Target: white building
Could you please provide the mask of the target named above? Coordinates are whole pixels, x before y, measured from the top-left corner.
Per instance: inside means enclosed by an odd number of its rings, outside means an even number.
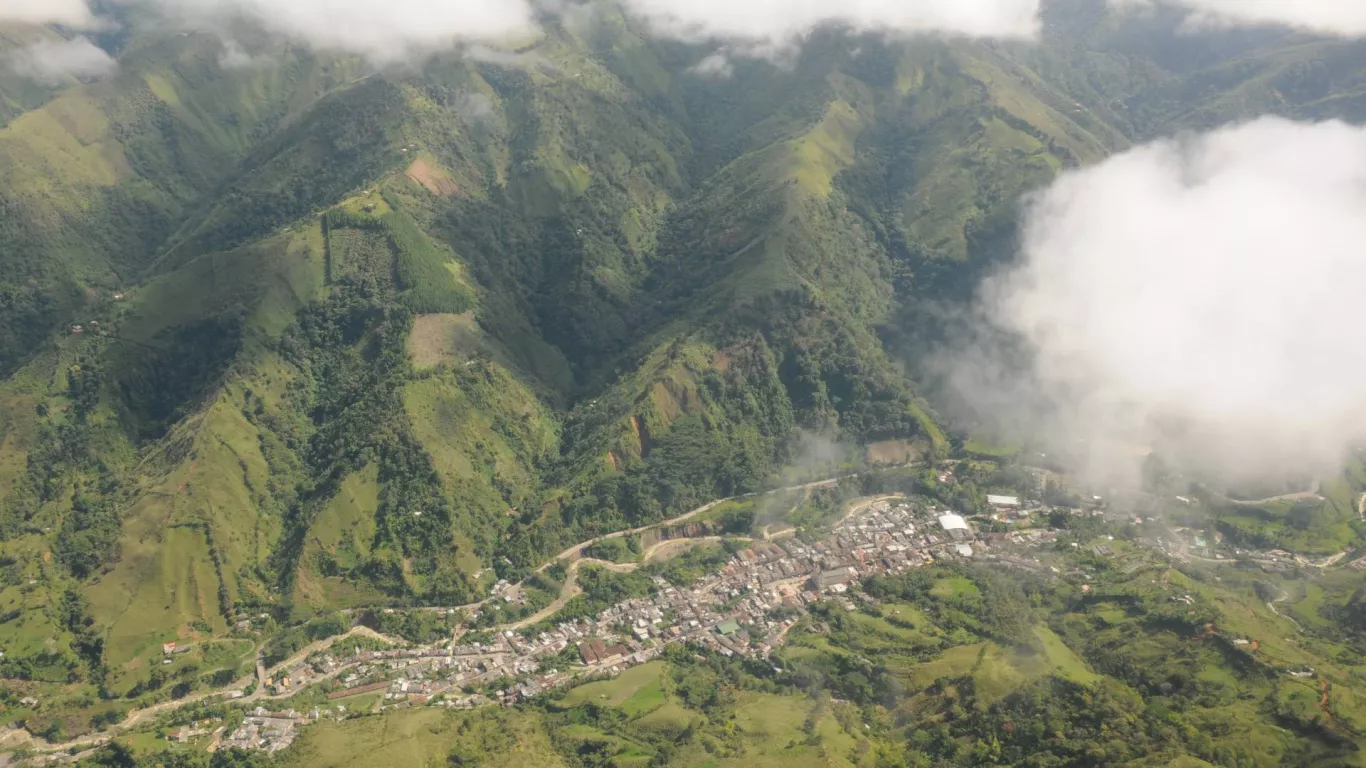
[[[991,495],[986,495],[987,503],[991,506],[1001,508],[1019,508],[1022,504],[1017,496]]]
[[[939,517],[939,523],[945,531],[952,531],[957,530],[966,532],[970,531],[969,525],[963,517],[955,513],[947,512]]]

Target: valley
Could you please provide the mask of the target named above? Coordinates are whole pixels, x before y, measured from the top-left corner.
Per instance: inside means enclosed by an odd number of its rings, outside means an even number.
[[[773,49],[663,33],[630,2],[536,4],[534,29],[510,42],[461,41],[388,60],[348,44],[320,45],[247,14],[229,24],[170,25],[158,0],[92,3],[104,30],[0,20],[0,762],[216,768],[343,764],[387,748],[398,764],[593,766],[1357,765],[1363,733],[1360,651],[1366,647],[1366,456],[1352,448],[1338,469],[1230,484],[1146,448],[1132,483],[1099,482],[1079,471],[1092,447],[1054,422],[1022,419],[1027,366],[988,382],[957,377],[945,354],[976,353],[984,287],[1021,258],[1026,206],[1055,184],[1154,140],[1275,115],[1301,122],[1366,119],[1366,73],[1354,39],[1279,27],[1191,29],[1171,4],[1131,14],[1102,0],[1046,0],[1034,40],[820,25]],[[16,71],[16,50],[75,39],[110,57],[104,72],[42,80]],[[1181,336],[1154,311],[1154,350]],[[968,535],[937,529],[942,512],[962,516]],[[1325,385],[1348,376],[1316,361]]]

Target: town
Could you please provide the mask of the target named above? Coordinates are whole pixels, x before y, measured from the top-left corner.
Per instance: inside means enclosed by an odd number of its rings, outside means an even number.
[[[652,595],[618,603],[591,617],[526,631],[503,629],[476,641],[464,641],[461,628],[450,645],[422,648],[358,649],[346,656],[320,651],[269,682],[274,696],[290,694],[327,680],[337,684],[327,695],[330,706],[307,712],[252,710],[239,727],[223,736],[218,746],[278,751],[296,739],[298,728],[321,718],[346,716],[346,702],[365,696],[380,696],[379,709],[420,706],[466,709],[488,704],[510,705],[583,679],[610,676],[658,657],[669,644],[688,643],[724,655],[768,656],[812,603],[828,599],[854,611],[862,577],[899,573],[940,560],[979,557],[1002,546],[1053,542],[1057,535],[1037,530],[979,535],[962,516],[915,498],[885,497],[859,503],[824,539],[808,543],[794,536],[750,542],[716,572],[682,589],[655,575]],[[991,498],[1002,515],[1024,515],[1014,497]],[[1036,566],[1028,559],[1002,553],[989,556],[1005,565]]]
[[[1107,524],[1135,526],[1124,572],[1142,567],[1148,560],[1135,556],[1141,549],[1177,560],[1197,559],[1210,564],[1245,562],[1269,571],[1307,565],[1325,567],[1342,556],[1316,562],[1285,553],[1223,548],[1221,538],[1115,509],[1098,496],[1077,507],[1045,507],[1006,495],[986,495],[984,509],[970,519],[927,498],[890,495],[855,500],[845,507],[845,516],[820,535],[790,529],[753,538],[734,537],[724,541],[731,557],[683,586],[651,571],[649,594],[613,604],[595,614],[558,622],[552,612],[486,629],[470,628],[492,602],[513,603],[524,600],[522,586],[500,581],[489,600],[459,608],[427,608],[454,624],[448,642],[418,646],[360,625],[319,645],[326,646],[266,670],[260,666],[251,682],[206,695],[203,701],[236,705],[232,717],[191,722],[166,735],[177,743],[206,743],[209,751],[233,748],[273,753],[288,748],[310,723],[402,708],[437,707],[462,710],[495,705],[508,706],[594,679],[610,678],[661,656],[672,644],[727,656],[768,657],[816,602],[852,611],[871,598],[859,588],[865,577],[898,574],[927,564],[969,560],[1076,580],[1083,595],[1091,590],[1086,569],[1059,570],[1038,550],[1056,545],[1061,531],[1039,524],[1038,513],[1103,518]],[[567,571],[580,566],[632,573],[641,565],[593,560],[580,545],[557,560]],[[1099,536],[1085,551],[1105,560],[1117,557],[1115,536]],[[679,552],[704,543],[697,529],[671,540]],[[186,649],[170,642],[163,649],[168,660]]]

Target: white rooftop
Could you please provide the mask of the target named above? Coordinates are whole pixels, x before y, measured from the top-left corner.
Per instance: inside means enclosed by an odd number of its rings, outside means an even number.
[[[1019,498],[1015,496],[993,495],[987,495],[987,504],[995,506],[1003,506],[1016,507],[1020,506],[1020,502]]]
[[[939,518],[939,523],[944,530],[952,530],[956,529],[963,530],[970,530],[968,524],[962,516],[951,512],[943,514]]]

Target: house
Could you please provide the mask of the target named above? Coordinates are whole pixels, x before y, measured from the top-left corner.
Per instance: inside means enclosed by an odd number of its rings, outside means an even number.
[[[823,571],[813,577],[811,581],[813,590],[819,591],[838,586],[848,585],[858,579],[858,574],[854,567],[844,567]]]
[[[581,658],[585,664],[594,664],[606,658],[606,647],[602,640],[596,638],[592,638],[578,643],[578,648]]]
[[[971,529],[962,516],[951,512],[947,512],[939,517],[939,523],[944,531],[954,540],[959,540],[970,537],[971,533]]]
[[[162,644],[163,655],[170,655],[175,653],[177,645],[175,641],[171,641]]]
[[[1019,498],[1015,496],[993,495],[988,494],[986,498],[987,503],[994,508],[1003,509],[1016,509],[1020,507],[1021,503]]]
[[[739,632],[741,628],[737,620],[731,619],[717,624],[715,628],[717,632],[723,636],[728,636]]]

